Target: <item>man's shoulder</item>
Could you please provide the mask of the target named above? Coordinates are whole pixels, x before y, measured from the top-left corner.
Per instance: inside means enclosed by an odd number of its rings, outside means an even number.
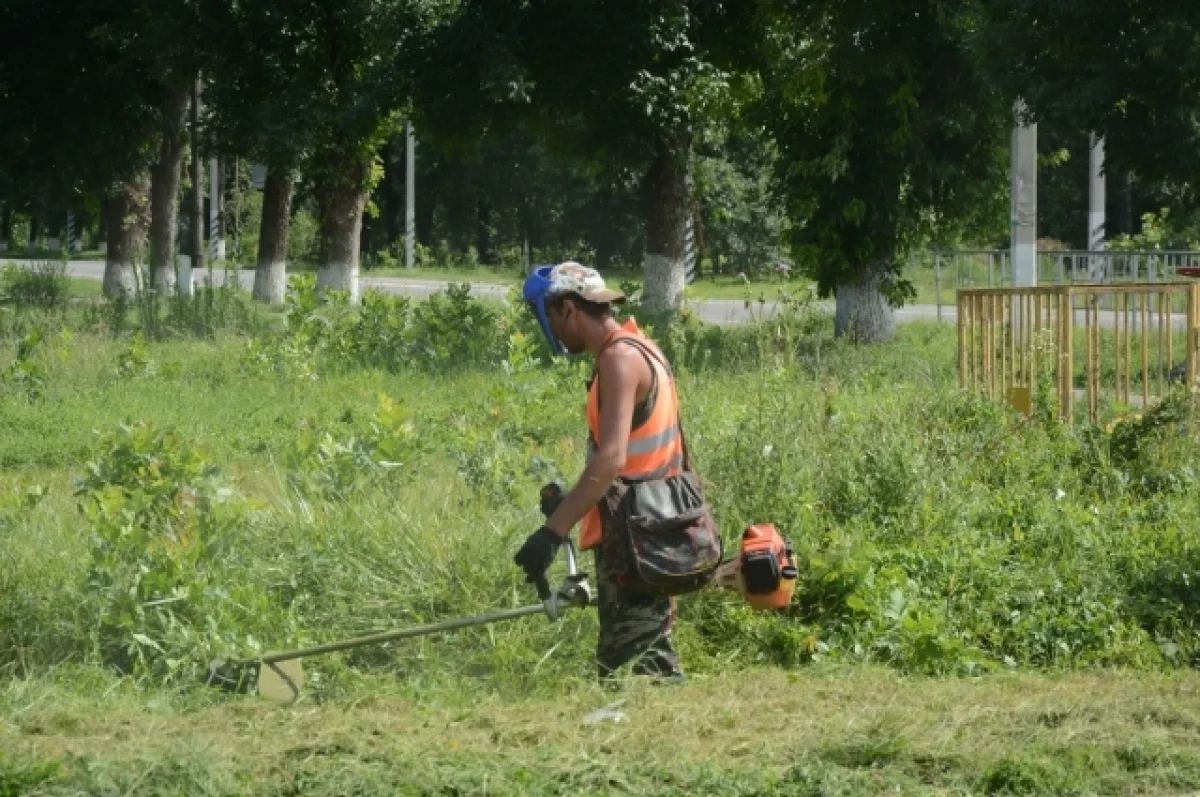
[[[598,362],[604,362],[606,359],[613,362],[644,362],[647,355],[663,364],[667,363],[667,358],[658,345],[651,339],[647,337],[630,335],[621,337],[602,351],[598,358]]]

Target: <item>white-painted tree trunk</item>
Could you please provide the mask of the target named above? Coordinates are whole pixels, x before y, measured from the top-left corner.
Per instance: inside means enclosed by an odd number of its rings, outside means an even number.
[[[154,286],[160,295],[169,295],[174,292],[176,283],[175,262],[177,244],[182,160],[184,148],[184,129],[190,91],[190,84],[179,83],[168,88],[161,109],[161,134],[159,159],[152,169],[150,245],[150,265]]]
[[[359,303],[360,244],[363,214],[368,195],[365,187],[370,166],[369,161],[351,162],[343,174],[339,174],[326,184],[317,186],[320,214],[320,251],[317,288],[347,290],[351,304]]]
[[[658,312],[678,310],[682,306],[685,284],[685,262],[683,258],[647,252],[645,256],[643,292],[643,301],[648,310]]]
[[[286,263],[294,183],[286,170],[271,166],[265,182],[257,264],[253,292],[253,299],[274,305],[283,304],[285,297],[287,280]]]
[[[646,249],[642,300],[648,310],[656,312],[676,312],[682,307],[685,285],[687,189],[683,165],[687,145],[678,142],[660,142],[658,156],[648,172],[644,184],[646,207]]]
[[[855,342],[868,343],[881,342],[891,339],[895,332],[894,312],[881,290],[882,280],[879,270],[867,269],[857,279],[838,285],[836,289],[835,334],[840,337],[845,337]]]
[[[106,297],[112,298],[121,294],[132,295],[137,293],[142,284],[139,265],[143,262],[149,225],[150,184],[149,175],[143,172],[115,187],[105,202],[105,220],[107,228],[107,248],[102,290]]]

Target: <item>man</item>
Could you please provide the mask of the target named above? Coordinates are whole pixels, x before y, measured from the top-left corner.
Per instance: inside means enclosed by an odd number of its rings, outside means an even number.
[[[596,361],[588,398],[589,454],[583,475],[542,527],[530,536],[514,558],[531,583],[543,578],[563,541],[577,523],[582,522],[580,548],[594,551],[598,591],[600,630],[596,656],[600,677],[607,678],[631,661],[633,673],[676,681],[683,677],[671,637],[675,609],[674,598],[652,598],[631,594],[614,582],[600,546],[604,531],[598,504],[616,479],[655,479],[677,475],[683,467],[683,453],[676,390],[667,363],[658,347],[641,333],[632,317],[622,325],[613,317],[612,306],[626,299],[620,292],[607,288],[599,273],[572,261],[540,268],[525,283],[524,298],[536,315],[556,355],[588,353]]]

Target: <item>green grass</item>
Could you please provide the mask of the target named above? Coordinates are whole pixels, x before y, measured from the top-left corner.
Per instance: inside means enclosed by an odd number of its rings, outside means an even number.
[[[67,292],[69,297],[83,299],[92,299],[99,298],[102,294],[102,283],[97,280],[82,278],[73,278],[67,278],[68,287]]]
[[[794,606],[783,614],[753,614],[733,594],[706,592],[681,599],[678,641],[691,682],[659,691],[632,682],[607,692],[592,681],[596,616],[582,611],[551,625],[544,617],[312,659],[302,702],[288,709],[197,685],[210,660],[526,604],[534,598],[510,562],[513,551],[538,523],[537,487],[582,466],[585,365],[539,366],[530,319],[500,306],[450,298],[419,306],[385,299],[358,312],[313,303],[301,289],[285,336],[278,316],[198,339],[185,331],[209,326],[146,327],[164,340],[133,338],[137,311],[117,339],[82,309],[44,319],[49,333],[23,369],[13,367],[15,340],[0,343],[0,707],[0,793],[717,794],[1079,794],[1188,793],[1200,789],[1200,612],[1192,585],[1200,569],[1196,428],[1182,415],[1119,424],[1112,433],[1025,419],[957,392],[954,331],[927,323],[903,327],[895,343],[863,348],[832,340],[828,319],[801,314],[767,325],[727,330],[690,326],[655,330],[678,367],[690,438],[728,543],[749,522],[772,520],[795,542],[804,574]],[[620,699],[629,723],[586,725],[587,714]],[[146,421],[174,437],[118,432],[124,422]]]

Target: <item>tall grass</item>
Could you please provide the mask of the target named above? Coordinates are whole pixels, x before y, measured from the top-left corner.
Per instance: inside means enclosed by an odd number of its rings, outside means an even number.
[[[516,309],[477,302],[459,290],[423,306],[374,296],[359,310],[322,300],[303,281],[290,300],[287,331],[247,337],[235,315],[229,331],[192,328],[208,340],[80,336],[40,356],[43,386],[37,394],[7,389],[0,400],[0,458],[6,466],[0,529],[8,555],[0,569],[5,618],[0,623],[0,668],[29,673],[64,662],[94,662],[157,681],[188,681],[216,658],[524,603],[532,597],[509,563],[512,550],[536,523],[536,487],[550,478],[574,475],[582,463],[583,365],[564,361],[550,366],[530,321]],[[796,667],[828,660],[877,662],[921,673],[977,673],[1023,667],[1184,666],[1200,660],[1200,604],[1190,586],[1198,568],[1195,427],[1180,397],[1153,413],[1103,429],[1068,429],[1049,419],[1030,421],[955,390],[952,334],[937,326],[908,326],[894,345],[863,349],[832,340],[827,322],[800,302],[775,321],[727,332],[694,325],[650,326],[678,364],[689,431],[728,543],[750,522],[774,521],[795,541],[804,572],[796,603],[783,614],[754,614],[729,595],[706,593],[682,601],[681,645],[691,670],[720,672],[756,661]],[[595,619],[585,612],[554,628],[536,620],[442,639],[333,657],[318,665],[319,682],[332,686],[367,664],[434,681],[478,678],[529,686],[546,673],[586,675]]]

